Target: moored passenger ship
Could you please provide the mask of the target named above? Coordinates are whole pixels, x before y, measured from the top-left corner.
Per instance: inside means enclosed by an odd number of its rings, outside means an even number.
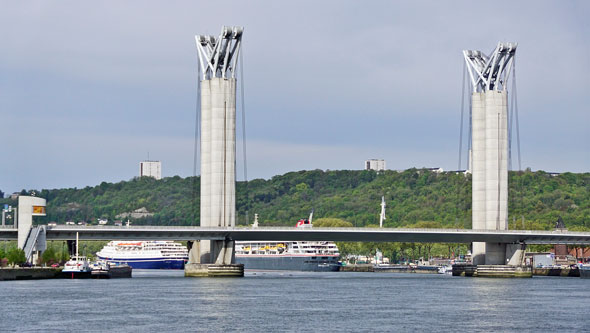
[[[283,270],[306,271],[338,271],[340,266],[338,262],[339,256],[339,251],[335,243],[326,241],[236,241],[235,256],[237,264],[244,264],[244,269],[263,270]],[[311,223],[307,219],[298,221],[296,227],[311,227]]]
[[[186,246],[172,241],[110,241],[102,250],[97,253],[97,257],[110,263],[127,264],[135,269],[183,269],[188,259],[188,250]]]

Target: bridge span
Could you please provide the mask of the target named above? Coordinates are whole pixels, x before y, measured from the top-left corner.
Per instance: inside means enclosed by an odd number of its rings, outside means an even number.
[[[46,226],[46,240],[75,240],[77,232],[80,240],[173,240],[182,241],[205,240],[292,241],[349,241],[372,242],[415,242],[462,243],[481,242],[515,244],[519,243],[532,244],[569,244],[590,245],[590,232],[549,231],[531,230],[483,230],[461,229],[416,229],[394,228],[312,228],[308,229],[289,227],[198,227],[150,226],[67,226]],[[17,229],[9,228],[0,228],[0,240],[17,240]]]

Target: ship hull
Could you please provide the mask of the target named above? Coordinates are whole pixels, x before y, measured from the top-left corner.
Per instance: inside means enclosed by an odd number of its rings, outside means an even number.
[[[590,279],[590,267],[582,267],[579,269],[580,277],[586,279]]]
[[[128,265],[121,265],[119,266],[112,266],[107,270],[93,270],[91,273],[91,278],[100,279],[123,278],[132,278],[132,268]]]
[[[99,256],[97,257],[110,263],[121,264],[128,264],[131,268],[136,269],[184,269],[184,265],[187,260],[181,259],[171,259],[149,258],[136,259],[124,258],[107,258]]]
[[[91,277],[91,271],[62,271],[61,276],[62,278],[71,279],[86,279]]]
[[[339,265],[336,257],[327,257],[327,259],[320,259],[323,257],[295,256],[252,256],[244,255],[242,256],[236,255],[236,264],[243,264],[245,270],[279,270],[302,271],[312,271],[321,272],[338,271],[340,266]]]

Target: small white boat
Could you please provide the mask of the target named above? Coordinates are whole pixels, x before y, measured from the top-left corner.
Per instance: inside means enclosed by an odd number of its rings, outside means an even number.
[[[79,278],[89,278],[91,275],[91,269],[90,264],[88,260],[85,256],[79,256],[78,251],[78,233],[76,233],[76,254],[70,257],[70,259],[66,262],[62,271],[62,276],[66,278],[72,278],[70,279]]]
[[[62,275],[67,278],[86,278],[90,277],[92,271],[88,259],[84,256],[80,256],[76,255],[73,256],[66,262],[62,271]]]
[[[452,265],[448,265],[446,266],[440,266],[438,269],[438,273],[441,274],[452,274]]]

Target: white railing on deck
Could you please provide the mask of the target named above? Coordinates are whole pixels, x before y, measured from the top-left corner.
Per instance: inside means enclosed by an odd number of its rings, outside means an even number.
[[[188,226],[100,226],[61,225],[46,228],[49,230],[138,230],[155,230],[184,231],[218,231],[222,232],[247,231],[256,231],[265,232],[282,231],[291,232],[295,231],[303,233],[328,232],[347,232],[370,233],[407,232],[434,233],[456,233],[469,234],[473,233],[496,234],[527,234],[554,235],[558,234],[571,235],[590,235],[588,232],[575,232],[556,230],[551,231],[543,230],[497,230],[475,229],[416,228],[342,228],[338,227],[334,228],[323,228],[319,227],[309,228],[285,227],[248,227],[244,226],[232,227],[210,227]]]

